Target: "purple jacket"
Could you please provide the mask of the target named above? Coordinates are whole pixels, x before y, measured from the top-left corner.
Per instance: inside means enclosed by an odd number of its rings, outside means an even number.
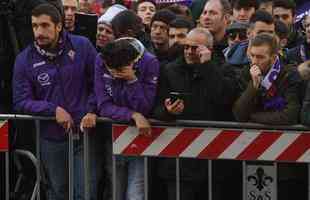
[[[97,55],[95,67],[95,91],[97,99],[97,107],[101,116],[110,118],[114,120],[123,121],[130,121],[133,112],[138,112],[146,116],[149,114],[153,106],[156,94],[159,72],[159,63],[155,56],[147,52],[146,51],[136,65],[137,75],[138,80],[133,82],[126,82],[128,81],[113,78],[105,67],[102,59],[100,55]]]
[[[94,63],[97,53],[95,49],[89,41],[83,37],[64,33],[64,46],[63,53],[56,58],[55,61],[50,61],[45,57],[38,53],[33,44],[29,46],[16,57],[13,79],[13,97],[14,109],[19,112],[35,115],[50,116],[55,116],[56,107],[61,106],[72,116],[77,126],[82,117],[89,112],[96,113],[96,101],[93,89],[94,71]],[[42,122],[41,134],[43,134],[43,138],[54,140],[64,140],[64,129],[55,122]]]

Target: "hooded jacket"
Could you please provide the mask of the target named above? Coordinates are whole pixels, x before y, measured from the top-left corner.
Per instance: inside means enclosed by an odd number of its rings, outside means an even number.
[[[135,65],[137,80],[133,81],[129,81],[113,78],[105,66],[102,56],[98,55],[96,59],[95,70],[95,91],[97,98],[97,103],[100,116],[111,118],[111,119],[121,121],[130,121],[133,113],[138,112],[146,116],[149,114],[153,106],[156,94],[159,71],[159,63],[155,56],[144,50],[144,48],[140,42],[135,43],[135,47],[142,53],[142,57],[140,59]]]

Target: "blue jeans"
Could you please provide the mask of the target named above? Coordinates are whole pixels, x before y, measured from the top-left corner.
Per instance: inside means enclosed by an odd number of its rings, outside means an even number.
[[[68,141],[60,142],[49,141],[41,138],[40,142],[41,156],[41,160],[44,167],[47,173],[48,179],[47,200],[63,200],[68,199]],[[96,143],[103,142],[97,139],[95,134],[89,137],[90,145],[89,143],[90,167],[90,194],[91,200],[97,200],[97,186],[98,180],[101,176],[103,158],[102,153],[104,148]],[[83,154],[83,140],[82,139],[78,140],[74,140],[74,200],[80,200],[84,199],[84,177]]]
[[[144,162],[143,158],[129,158],[118,156],[116,158],[116,200],[144,200]]]

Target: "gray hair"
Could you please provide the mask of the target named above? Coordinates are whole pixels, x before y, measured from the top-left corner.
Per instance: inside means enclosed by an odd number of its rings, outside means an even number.
[[[198,34],[202,35],[206,38],[207,42],[207,46],[212,48],[214,43],[214,39],[213,36],[208,29],[200,27],[198,27],[193,29],[187,34],[189,35],[194,34]]]

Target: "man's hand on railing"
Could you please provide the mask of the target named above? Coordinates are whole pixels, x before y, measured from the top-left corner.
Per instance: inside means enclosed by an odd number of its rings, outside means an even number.
[[[146,136],[151,136],[151,126],[149,122],[142,114],[135,112],[134,114],[133,112],[132,118],[135,122],[137,129],[138,127],[139,133],[140,134]]]
[[[85,128],[86,129],[92,128],[96,126],[97,115],[93,113],[87,113],[83,118],[81,121],[80,125],[80,129],[83,133]]]
[[[67,111],[62,108],[63,107],[58,106],[56,109],[56,119],[57,123],[61,125],[66,131],[67,132],[68,132],[73,129],[74,124],[73,120],[71,116]]]

